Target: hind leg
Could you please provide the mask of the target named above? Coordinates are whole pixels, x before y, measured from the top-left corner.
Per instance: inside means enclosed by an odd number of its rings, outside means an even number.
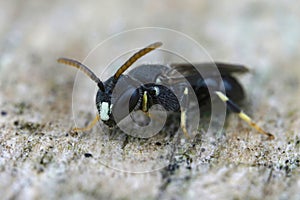
[[[258,131],[261,134],[268,136],[268,140],[269,138],[271,140],[275,138],[273,134],[270,133],[265,131],[259,126],[245,113],[232,101],[225,95],[221,92],[219,91],[215,91],[216,95],[225,103],[226,103],[228,109],[237,114],[238,114],[239,117],[246,122],[252,127]]]

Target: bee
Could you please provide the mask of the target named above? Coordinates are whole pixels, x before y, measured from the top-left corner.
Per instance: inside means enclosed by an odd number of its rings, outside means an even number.
[[[77,68],[84,73],[97,84],[98,88],[96,96],[96,105],[98,114],[91,124],[84,128],[75,128],[74,131],[85,131],[90,129],[100,120],[106,125],[111,128],[117,126],[117,122],[123,119],[134,111],[141,111],[146,114],[152,106],[159,104],[168,112],[180,114],[180,125],[185,135],[188,135],[186,127],[186,109],[181,106],[183,101],[186,105],[188,101],[188,87],[183,83],[182,79],[187,80],[197,98],[197,102],[200,108],[210,102],[210,97],[209,88],[213,88],[214,94],[216,96],[226,104],[228,109],[237,114],[243,120],[260,133],[267,136],[270,139],[275,139],[273,135],[265,131],[260,127],[245,113],[233,102],[238,102],[243,100],[245,96],[244,90],[241,85],[233,75],[235,73],[245,73],[249,71],[245,66],[241,65],[221,63],[197,63],[193,64],[187,63],[176,63],[168,65],[154,64],[143,64],[131,70],[126,74],[123,73],[129,69],[132,64],[145,55],[161,46],[162,42],[155,42],[140,50],[130,57],[115,73],[115,74],[103,82],[86,66],[80,62],[69,58],[58,58],[58,62]],[[175,95],[173,88],[180,87],[181,95]],[[219,72],[218,74],[211,70],[213,66],[216,66]],[[201,75],[197,69],[205,72],[205,77]],[[221,75],[221,81],[215,78]],[[221,92],[223,85],[225,93]],[[181,76],[177,76],[178,72]]]

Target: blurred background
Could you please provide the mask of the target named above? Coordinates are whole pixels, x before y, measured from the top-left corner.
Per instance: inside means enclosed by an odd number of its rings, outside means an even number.
[[[2,98],[16,99],[21,98],[31,100],[31,95],[26,95],[29,89],[33,92],[39,88],[31,86],[38,84],[43,91],[45,90],[42,85],[50,81],[58,83],[66,80],[72,81],[68,75],[73,75],[74,71],[57,66],[56,59],[61,56],[71,57],[82,61],[92,49],[112,35],[135,28],[152,27],[159,27],[172,29],[186,34],[202,45],[214,60],[245,64],[262,76],[268,74],[265,79],[272,87],[270,92],[274,92],[286,82],[293,85],[298,79],[294,72],[297,68],[299,47],[299,11],[296,5],[282,2],[274,4],[270,1],[250,1],[244,2],[232,1],[226,2],[188,1],[184,2],[176,1],[151,2],[147,1],[132,1],[124,3],[117,1],[104,2],[100,1],[81,2],[67,1],[55,1],[48,3],[32,0],[27,2],[11,1],[1,2],[0,36],[1,40],[0,70]],[[285,80],[278,81],[278,73],[282,76],[290,74]],[[272,71],[277,73],[266,73]],[[44,95],[39,95],[41,99]]]
[[[24,1],[12,0],[0,2],[0,94],[1,152],[0,169],[1,193],[6,192],[10,198],[25,194],[29,197],[38,197],[53,189],[68,197],[67,192],[77,191],[69,188],[65,193],[53,184],[46,184],[43,190],[37,191],[38,185],[47,180],[47,176],[31,180],[33,185],[28,193],[21,189],[28,184],[24,174],[13,175],[12,167],[19,166],[19,160],[13,156],[24,154],[24,138],[14,140],[16,129],[14,124],[17,120],[44,123],[47,129],[41,129],[44,134],[64,135],[66,129],[73,127],[71,102],[76,70],[61,66],[55,62],[57,58],[63,56],[83,60],[94,47],[111,36],[127,30],[146,27],[158,27],[172,29],[188,35],[203,46],[213,60],[245,64],[251,69],[251,73],[245,77],[241,77],[251,105],[247,108],[253,117],[277,136],[275,148],[299,137],[300,122],[299,118],[300,94],[299,86],[300,64],[300,1],[239,1],[235,0],[225,1],[175,1],[171,0],[159,1],[136,0],[128,1],[76,1],[64,0],[44,1],[32,0]],[[131,198],[131,192],[144,191],[137,196],[145,198],[155,198],[161,189],[159,175],[149,175],[149,182],[143,184],[143,179],[135,176],[119,175],[103,168],[104,179],[95,181],[101,185],[79,186],[80,179],[73,178],[73,188],[86,188],[86,194],[80,190],[77,197],[99,197],[104,194],[110,197]],[[229,184],[224,187],[220,184],[212,187],[202,184],[206,181],[211,184],[211,177],[199,175],[191,184],[191,188],[183,191],[185,197],[197,197],[196,187],[202,191],[204,196],[213,198],[218,197],[261,198],[266,195],[273,197],[280,194],[283,199],[296,198],[300,187],[299,179],[290,180],[293,186],[284,192],[279,181],[274,184],[274,188],[267,191],[255,186],[248,186],[239,193],[229,193],[238,187],[239,182]],[[96,192],[98,186],[102,187],[103,180],[108,180],[113,176],[121,176],[121,183],[131,185],[128,190],[119,183],[120,190],[114,194],[114,189],[107,186]],[[114,49],[122,48],[117,45],[107,49],[107,56]],[[234,133],[237,122],[227,128]],[[83,113],[83,123],[92,117]],[[29,163],[29,174],[36,174]],[[118,181],[114,178],[110,185],[118,185]],[[172,197],[172,190],[167,191],[166,197]],[[35,151],[44,148],[41,143]],[[232,175],[228,180],[235,180],[236,176]],[[257,175],[247,171],[247,176]],[[212,168],[211,175],[215,174],[216,170]],[[252,183],[243,180],[245,185]],[[60,181],[53,176],[51,180]],[[171,187],[176,191],[176,185]],[[284,179],[284,184],[289,181]],[[48,175],[52,174],[51,169]]]

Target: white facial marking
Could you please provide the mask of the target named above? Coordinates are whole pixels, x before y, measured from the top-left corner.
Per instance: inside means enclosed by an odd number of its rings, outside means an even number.
[[[156,83],[161,83],[161,82],[160,78],[157,78],[156,81]]]
[[[158,96],[160,92],[159,88],[158,87],[154,87],[156,97],[157,96]]]
[[[113,104],[110,105],[109,114],[111,114],[112,110]]]
[[[109,119],[109,113],[110,111],[108,102],[103,102],[101,103],[100,112],[100,116],[101,120],[106,121]]]
[[[188,89],[187,86],[184,90],[184,95],[188,95]]]

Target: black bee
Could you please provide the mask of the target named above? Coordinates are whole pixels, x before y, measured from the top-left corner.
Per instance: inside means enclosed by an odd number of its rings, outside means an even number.
[[[232,101],[240,101],[244,99],[244,91],[241,85],[232,75],[234,73],[246,73],[248,70],[245,66],[221,63],[202,63],[194,64],[182,63],[166,65],[153,64],[141,65],[131,70],[125,75],[124,72],[138,59],[153,50],[161,46],[162,42],[156,42],[142,49],[129,58],[117,71],[114,75],[104,82],[103,82],[87,67],[78,61],[66,58],[59,58],[58,62],[73,66],[81,70],[93,80],[97,84],[99,89],[96,96],[96,106],[99,114],[88,128],[75,130],[85,130],[90,129],[100,118],[108,127],[113,127],[133,111],[141,110],[146,114],[153,105],[161,105],[166,111],[176,113],[181,113],[181,127],[187,136],[186,123],[186,111],[180,107],[183,101],[187,102],[188,85],[191,87],[196,96],[199,107],[203,106],[210,102],[211,96],[208,89],[211,88],[215,91],[216,96],[226,103],[228,108],[232,111],[236,113],[244,120],[261,133],[266,135],[271,139],[275,138],[272,134],[268,133],[263,130]],[[182,93],[175,96],[174,88]],[[211,70],[215,65],[219,71]],[[196,70],[201,68],[201,74]],[[182,82],[184,78],[188,84]],[[220,92],[224,88],[225,94]],[[221,79],[215,78],[221,75]]]

